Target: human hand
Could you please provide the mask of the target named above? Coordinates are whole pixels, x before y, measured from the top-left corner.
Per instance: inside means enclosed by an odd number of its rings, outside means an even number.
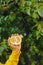
[[[8,38],[8,44],[11,48],[12,47],[13,50],[19,52],[20,52],[21,48],[21,44],[16,45],[11,43],[10,40],[10,38]],[[19,34],[12,34],[12,36],[17,35]]]

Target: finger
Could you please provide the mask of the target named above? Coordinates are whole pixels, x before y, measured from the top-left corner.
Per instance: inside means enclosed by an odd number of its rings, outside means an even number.
[[[22,48],[19,46],[15,46],[17,45],[10,44],[11,47],[17,49]]]
[[[16,51],[20,51],[21,49],[21,47],[20,46],[16,46],[12,44],[10,45],[12,48],[13,49]]]
[[[21,48],[21,46],[16,46],[16,48],[20,50]]]
[[[18,45],[14,44],[16,46],[21,46],[21,44],[16,44]]]
[[[21,44],[19,45],[16,46],[20,48],[21,48]]]
[[[13,37],[15,34],[12,34]]]
[[[21,44],[20,44],[17,46],[21,48]]]
[[[10,43],[10,46],[15,49],[16,47],[16,46]]]
[[[12,36],[19,36],[19,34],[12,34]]]

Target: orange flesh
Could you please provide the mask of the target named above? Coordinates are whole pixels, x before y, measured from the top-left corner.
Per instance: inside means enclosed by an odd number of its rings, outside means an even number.
[[[17,43],[21,42],[20,41],[20,38],[18,36],[17,38]]]
[[[22,41],[21,40],[20,36],[12,36],[10,40],[10,42],[15,43],[15,41],[17,45],[18,44]]]
[[[11,38],[11,39],[12,44],[13,43],[15,42],[14,37]]]

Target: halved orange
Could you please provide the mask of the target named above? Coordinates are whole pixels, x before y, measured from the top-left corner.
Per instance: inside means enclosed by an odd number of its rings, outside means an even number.
[[[22,37],[21,39],[20,35],[14,35],[16,36],[11,36],[10,41],[11,43],[17,45],[21,43],[22,41]]]

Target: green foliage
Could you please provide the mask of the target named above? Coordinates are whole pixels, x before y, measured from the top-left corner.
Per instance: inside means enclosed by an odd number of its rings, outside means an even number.
[[[8,58],[11,53],[11,49],[8,45],[8,44],[7,40],[10,35],[11,37],[11,34],[16,33],[21,34],[25,37],[23,37],[22,46],[22,50],[21,48],[22,53],[20,57],[19,65],[43,65],[43,2],[42,4],[43,0],[7,0],[3,1],[5,0],[0,0],[0,56],[1,60],[0,60],[2,63],[6,63],[5,62]],[[5,60],[2,59],[6,58],[5,59]]]

